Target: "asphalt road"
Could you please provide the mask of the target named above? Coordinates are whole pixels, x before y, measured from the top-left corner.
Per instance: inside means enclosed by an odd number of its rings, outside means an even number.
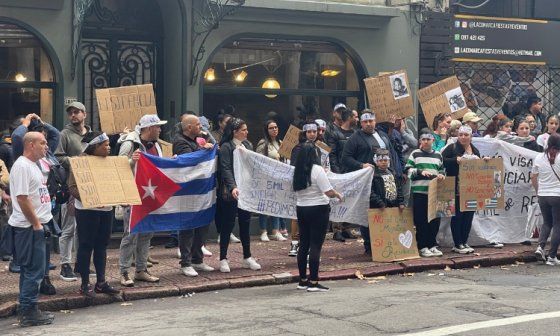
[[[462,335],[500,336],[511,335],[560,335],[559,276],[560,268],[534,264],[522,264],[499,267],[431,272],[357,280],[346,280],[323,283],[332,289],[327,293],[310,293],[295,290],[295,284],[279,286],[227,290],[196,294],[191,297],[154,299],[102,306],[57,313],[55,322],[52,326],[18,328],[14,318],[0,319],[0,335],[166,335],[384,335],[404,335],[427,336]]]

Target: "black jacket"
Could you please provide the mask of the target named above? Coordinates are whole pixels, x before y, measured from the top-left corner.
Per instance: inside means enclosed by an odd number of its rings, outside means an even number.
[[[456,185],[455,188],[457,196],[459,192],[459,165],[457,161],[457,157],[464,156],[465,150],[463,146],[457,143],[447,146],[443,152],[441,153],[443,158],[443,163],[446,170],[446,176],[456,176]],[[474,155],[480,157],[480,153],[478,149],[471,143],[471,147]]]
[[[195,139],[191,139],[182,133],[179,133],[174,139],[172,146],[172,151],[174,155],[179,155],[187,153],[191,153],[196,151],[200,149],[198,144]]]
[[[233,153],[236,147],[233,141],[226,142],[221,145],[219,151],[219,172],[218,176],[219,188],[221,196],[225,199],[229,199],[232,190],[238,187],[237,186],[234,176],[233,159]],[[253,150],[252,144],[248,140],[244,140],[243,144],[247,150]]]
[[[344,146],[342,157],[343,172],[350,172],[358,170],[362,168],[362,164],[367,163],[373,164],[373,157],[376,150],[380,148],[380,147],[375,138],[373,137],[374,145],[370,146],[367,140],[367,137],[372,137],[371,135],[366,133],[362,130],[358,130],[349,138]],[[386,145],[391,157],[392,162],[399,160],[388,136],[383,131],[377,131],[380,136]],[[402,166],[399,172],[398,167],[395,173],[399,176],[402,175]]]
[[[329,154],[329,159],[331,171],[335,173],[343,173],[342,156],[344,146],[350,136],[347,136],[340,127],[333,123],[330,123],[324,136],[326,144],[331,148],[331,152]]]
[[[371,189],[370,198],[370,203],[369,207],[374,208],[397,207],[404,204],[403,188],[402,187],[401,179],[396,177],[393,171],[389,169],[395,180],[395,184],[397,189],[397,197],[394,201],[390,201],[386,199],[386,192],[383,178],[381,173],[378,168],[375,168]]]
[[[537,140],[533,140],[531,141],[525,142],[523,145],[524,148],[532,150],[538,152],[543,152],[543,147],[539,145],[536,141]]]

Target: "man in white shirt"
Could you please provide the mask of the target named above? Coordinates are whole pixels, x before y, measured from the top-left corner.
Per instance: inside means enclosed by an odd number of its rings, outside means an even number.
[[[53,322],[54,314],[42,312],[37,308],[39,286],[45,273],[46,263],[46,255],[45,232],[43,225],[52,220],[51,207],[51,201],[47,186],[47,181],[37,164],[39,160],[45,157],[48,149],[47,141],[42,133],[36,132],[27,132],[23,138],[24,151],[22,156],[17,159],[12,168],[10,179],[10,191],[13,207],[13,212],[8,222],[12,229],[14,256],[21,267],[18,317],[21,326],[29,326],[49,324]]]

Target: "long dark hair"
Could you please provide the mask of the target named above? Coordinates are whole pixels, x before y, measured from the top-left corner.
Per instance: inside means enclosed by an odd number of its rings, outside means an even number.
[[[274,120],[267,120],[264,124],[264,139],[263,137],[264,143],[264,155],[268,157],[268,146],[271,142],[272,144],[272,138],[270,137],[269,130],[268,128],[271,123],[274,123],[278,126],[277,122]]]
[[[224,133],[221,140],[219,144],[221,145],[232,140],[234,135],[234,131],[235,131],[239,130],[242,126],[246,124],[246,122],[239,118],[235,118],[233,117],[228,120],[224,129]]]
[[[216,120],[216,124],[214,126],[214,130],[216,130],[216,131],[220,129],[220,125],[224,120],[228,118],[232,118],[232,115],[231,115],[227,113],[223,113],[223,111],[221,111],[217,116]]]
[[[510,121],[508,117],[502,114],[498,114],[493,117],[492,118],[492,122],[488,125],[486,129],[483,133],[484,136],[489,135],[493,137],[497,134],[501,127],[505,125]]]
[[[554,133],[552,133],[549,137],[547,143],[547,147],[545,151],[545,155],[546,155],[550,164],[554,164],[555,163],[555,159],[558,154],[560,151],[560,134]]]
[[[314,164],[320,165],[320,159],[317,150],[316,146],[312,143],[304,143],[298,153],[295,166],[293,182],[293,187],[294,191],[304,190],[311,185],[311,171]]]
[[[449,113],[438,113],[434,118],[432,125],[432,130],[435,131],[437,130],[439,123],[440,122],[444,120],[452,114]]]

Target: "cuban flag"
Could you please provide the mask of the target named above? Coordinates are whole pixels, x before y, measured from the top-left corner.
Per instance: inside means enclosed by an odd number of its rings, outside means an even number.
[[[216,160],[217,146],[210,150],[201,150],[171,158],[164,158],[142,153],[141,157],[137,163],[135,180],[143,205],[133,205],[131,209],[130,229],[132,233],[185,230],[209,225],[214,218],[216,205]]]

